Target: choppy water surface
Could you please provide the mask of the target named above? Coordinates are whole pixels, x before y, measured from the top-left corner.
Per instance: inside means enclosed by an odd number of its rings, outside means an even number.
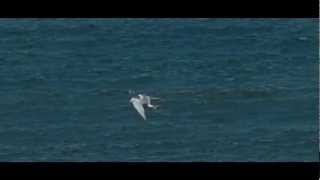
[[[318,72],[318,19],[57,19],[27,19],[13,20],[1,19],[0,27],[0,161],[318,161],[318,155]],[[161,98],[159,109],[154,111],[147,110],[148,121],[144,122],[129,104],[129,90],[150,94]]]

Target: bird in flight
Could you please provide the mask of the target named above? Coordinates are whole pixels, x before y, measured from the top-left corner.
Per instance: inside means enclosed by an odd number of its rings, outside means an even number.
[[[153,105],[151,103],[151,98],[150,96],[139,94],[138,97],[132,97],[130,100],[130,104],[131,102],[133,106],[142,117],[145,121],[147,119],[146,116],[144,106],[155,109],[159,106]],[[157,98],[152,98],[153,99],[159,99]]]

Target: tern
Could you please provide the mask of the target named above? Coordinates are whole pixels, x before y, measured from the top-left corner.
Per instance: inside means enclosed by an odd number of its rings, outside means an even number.
[[[152,97],[145,95],[139,94],[138,97],[132,97],[130,100],[130,102],[142,117],[145,121],[147,119],[145,113],[144,105],[147,105],[147,107],[155,109],[158,107],[156,106],[151,104],[151,98]],[[158,98],[152,98],[153,99],[160,99]]]

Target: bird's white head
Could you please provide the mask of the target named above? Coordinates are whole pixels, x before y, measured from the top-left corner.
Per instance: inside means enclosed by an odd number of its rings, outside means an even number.
[[[143,95],[139,94],[138,96],[141,100],[143,97]]]

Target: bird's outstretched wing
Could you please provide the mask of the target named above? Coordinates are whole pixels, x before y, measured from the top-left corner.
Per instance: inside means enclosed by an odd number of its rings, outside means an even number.
[[[146,119],[146,117],[144,108],[142,104],[138,101],[133,101],[132,103],[134,107],[143,118],[145,121]]]

